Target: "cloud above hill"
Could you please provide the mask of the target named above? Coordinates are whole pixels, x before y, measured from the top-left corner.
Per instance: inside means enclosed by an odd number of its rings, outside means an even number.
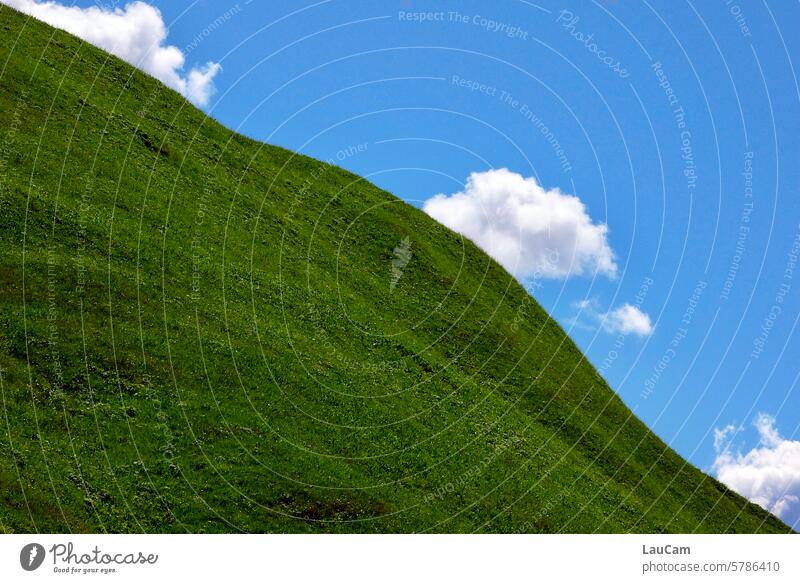
[[[649,315],[641,311],[639,307],[626,303],[615,309],[611,310],[602,317],[602,324],[603,328],[610,333],[623,334],[635,334],[641,336],[646,336],[651,334],[653,330],[653,326]]]
[[[193,68],[184,74],[185,55],[179,48],[166,44],[167,30],[161,14],[157,8],[140,1],[131,2],[123,8],[86,7],[66,6],[52,1],[18,0],[0,0],[3,3],[46,23],[71,33],[90,43],[111,53],[160,80],[199,106],[206,106],[214,90],[213,79],[221,68],[218,63],[209,62],[202,66]]]
[[[519,279],[536,278],[565,278],[570,276],[599,274],[612,278],[616,276],[617,268],[613,252],[607,240],[607,225],[593,222],[583,202],[576,196],[561,192],[558,188],[547,190],[541,187],[533,177],[526,177],[503,168],[470,174],[464,190],[450,195],[438,194],[425,202],[423,210],[434,219],[470,239]]]
[[[625,303],[618,307],[607,311],[601,311],[599,301],[593,298],[575,302],[574,307],[580,311],[576,315],[565,320],[568,325],[581,328],[596,329],[597,324],[605,331],[612,334],[647,336],[653,333],[654,329],[650,316],[644,312],[636,305]]]
[[[780,435],[775,425],[775,418],[761,412],[756,420],[755,425],[760,437],[759,445],[745,454],[738,452],[734,455],[730,450],[731,437],[739,431],[732,425],[715,430],[715,447],[717,456],[713,466],[719,480],[750,500],[775,514],[795,529],[800,527],[800,441],[787,440]]]

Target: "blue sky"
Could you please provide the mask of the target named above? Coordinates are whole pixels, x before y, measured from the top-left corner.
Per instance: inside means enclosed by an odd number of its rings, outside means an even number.
[[[500,168],[534,179],[546,191],[577,195],[594,225],[607,224],[606,241],[615,254],[616,276],[599,272],[537,278],[533,290],[538,300],[560,321],[625,401],[662,438],[699,467],[712,471],[718,445],[731,444],[725,455],[773,450],[776,440],[765,439],[767,425],[779,433],[783,444],[798,441],[800,402],[797,325],[800,314],[800,265],[796,265],[800,232],[800,93],[794,65],[799,53],[796,29],[800,7],[791,2],[636,2],[624,0],[581,3],[372,1],[272,2],[224,1],[170,2],[153,0],[169,30],[166,42],[183,50],[186,70],[213,62],[222,65],[204,109],[224,124],[246,135],[338,163],[421,208],[433,195],[463,192],[468,175]],[[652,330],[631,334],[603,323],[603,315],[627,303],[649,316]]]

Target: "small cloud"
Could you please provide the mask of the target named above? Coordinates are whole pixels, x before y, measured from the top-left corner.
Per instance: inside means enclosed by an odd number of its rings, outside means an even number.
[[[588,328],[582,317],[599,325],[607,332],[613,334],[634,334],[640,336],[649,336],[654,329],[649,315],[641,311],[639,307],[626,303],[619,307],[605,312],[600,312],[598,300],[592,298],[578,301],[573,304],[578,311],[575,316],[566,320],[568,324],[579,327]]]
[[[221,65],[213,62],[209,62],[202,67],[194,68],[189,72],[184,93],[187,98],[193,102],[200,105],[206,105],[215,91],[213,79],[221,69]]]
[[[53,1],[21,0],[0,0],[4,4],[76,36],[115,55],[158,79],[199,106],[206,106],[215,89],[212,81],[221,68],[218,63],[209,62],[202,66],[193,68],[183,75],[185,56],[179,48],[166,44],[167,30],[160,11],[147,3],[139,1],[131,2],[123,8],[88,7],[66,6]]]
[[[558,188],[547,190],[541,187],[533,177],[526,177],[503,168],[470,174],[464,190],[450,195],[438,194],[425,202],[423,210],[439,222],[470,239],[518,278],[566,278],[571,276],[600,274],[612,278],[616,276],[617,268],[613,252],[607,240],[608,225],[593,222],[584,203],[576,196],[561,192]]]
[[[605,330],[610,333],[623,334],[633,334],[641,336],[645,336],[650,335],[653,331],[653,326],[650,317],[636,306],[627,303],[607,313],[602,317],[602,325]]]
[[[774,417],[760,412],[754,424],[760,436],[759,446],[744,454],[730,452],[730,438],[738,431],[730,425],[721,430],[715,430],[715,443],[716,457],[713,467],[718,479],[735,491],[778,516],[791,527],[797,529],[800,525],[800,441],[796,441],[784,439],[777,430]]]
[[[730,424],[722,429],[715,428],[714,433],[714,446],[715,450],[718,454],[726,450],[730,444],[733,437],[739,430],[733,425]]]

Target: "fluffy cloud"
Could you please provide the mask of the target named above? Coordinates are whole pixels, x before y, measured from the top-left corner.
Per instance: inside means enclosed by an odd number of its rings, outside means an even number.
[[[755,425],[760,437],[759,445],[745,454],[739,453],[733,454],[730,450],[731,438],[739,431],[731,425],[715,432],[715,446],[717,454],[714,466],[718,479],[740,494],[775,514],[796,530],[800,525],[800,441],[787,440],[780,435],[775,426],[775,420],[771,416],[761,413],[757,419]]]
[[[439,194],[426,201],[422,209],[433,218],[470,239],[517,277],[523,279],[534,277],[556,278],[597,273],[614,278],[617,270],[613,252],[607,240],[607,225],[593,222],[583,202],[574,195],[563,193],[557,188],[549,190],[542,188],[533,177],[526,178],[507,169],[471,173],[463,191],[449,195]]]
[[[643,312],[636,306],[626,303],[621,306],[606,313],[602,318],[602,325],[605,330],[611,333],[634,334],[641,336],[646,336],[651,334],[653,330],[653,326],[649,315]]]
[[[566,323],[570,325],[593,330],[598,324],[607,332],[613,334],[634,334],[640,336],[648,336],[653,332],[654,327],[649,316],[637,306],[626,303],[614,309],[604,312],[599,310],[599,302],[595,299],[586,299],[575,303],[574,307],[580,311],[574,317],[566,319]]]
[[[123,8],[110,9],[95,6],[86,8],[67,6],[51,1],[21,0],[0,0],[3,3],[58,28],[65,30],[115,55],[155,77],[200,106],[206,105],[214,91],[213,79],[220,70],[219,63],[210,62],[201,67],[191,69],[186,75],[182,75],[185,57],[179,48],[165,44],[167,30],[160,12],[154,7],[139,1],[129,3]]]

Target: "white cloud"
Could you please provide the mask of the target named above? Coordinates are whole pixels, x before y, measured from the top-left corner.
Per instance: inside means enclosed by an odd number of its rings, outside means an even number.
[[[214,91],[213,79],[220,70],[219,63],[209,62],[201,67],[191,69],[186,75],[182,74],[185,58],[183,52],[175,46],[165,45],[167,30],[159,9],[140,1],[131,2],[123,8],[110,9],[95,6],[84,8],[63,5],[52,1],[20,0],[0,0],[1,2],[51,25],[71,33],[115,55],[155,77],[201,107],[206,105]]]
[[[651,335],[653,328],[650,317],[636,306],[626,303],[621,306],[610,311],[602,317],[602,325],[604,329],[610,333],[633,334],[644,336]]]
[[[614,278],[618,269],[607,239],[607,225],[592,221],[583,202],[574,195],[563,193],[558,189],[545,190],[531,177],[526,178],[507,169],[471,173],[464,190],[450,195],[438,194],[425,202],[423,210],[439,222],[470,239],[517,277],[521,279],[541,277],[556,278],[597,273]]]
[[[578,314],[566,320],[566,324],[583,328],[594,329],[594,326],[588,324],[584,321],[587,319],[596,325],[600,325],[606,332],[613,334],[635,334],[639,336],[648,336],[653,332],[654,327],[649,316],[637,306],[626,303],[617,308],[604,312],[599,311],[599,302],[595,299],[585,299],[574,303],[574,307],[579,310]]]
[[[800,527],[800,441],[787,440],[781,437],[775,426],[775,418],[761,412],[754,424],[760,436],[760,444],[745,454],[738,453],[734,454],[730,451],[731,437],[738,431],[731,426],[715,431],[715,447],[717,454],[714,466],[718,479],[740,494],[775,514],[795,529]]]
[[[730,424],[722,429],[714,429],[714,447],[716,452],[718,453],[724,449],[725,445],[729,443],[734,435],[740,430],[733,425]]]

